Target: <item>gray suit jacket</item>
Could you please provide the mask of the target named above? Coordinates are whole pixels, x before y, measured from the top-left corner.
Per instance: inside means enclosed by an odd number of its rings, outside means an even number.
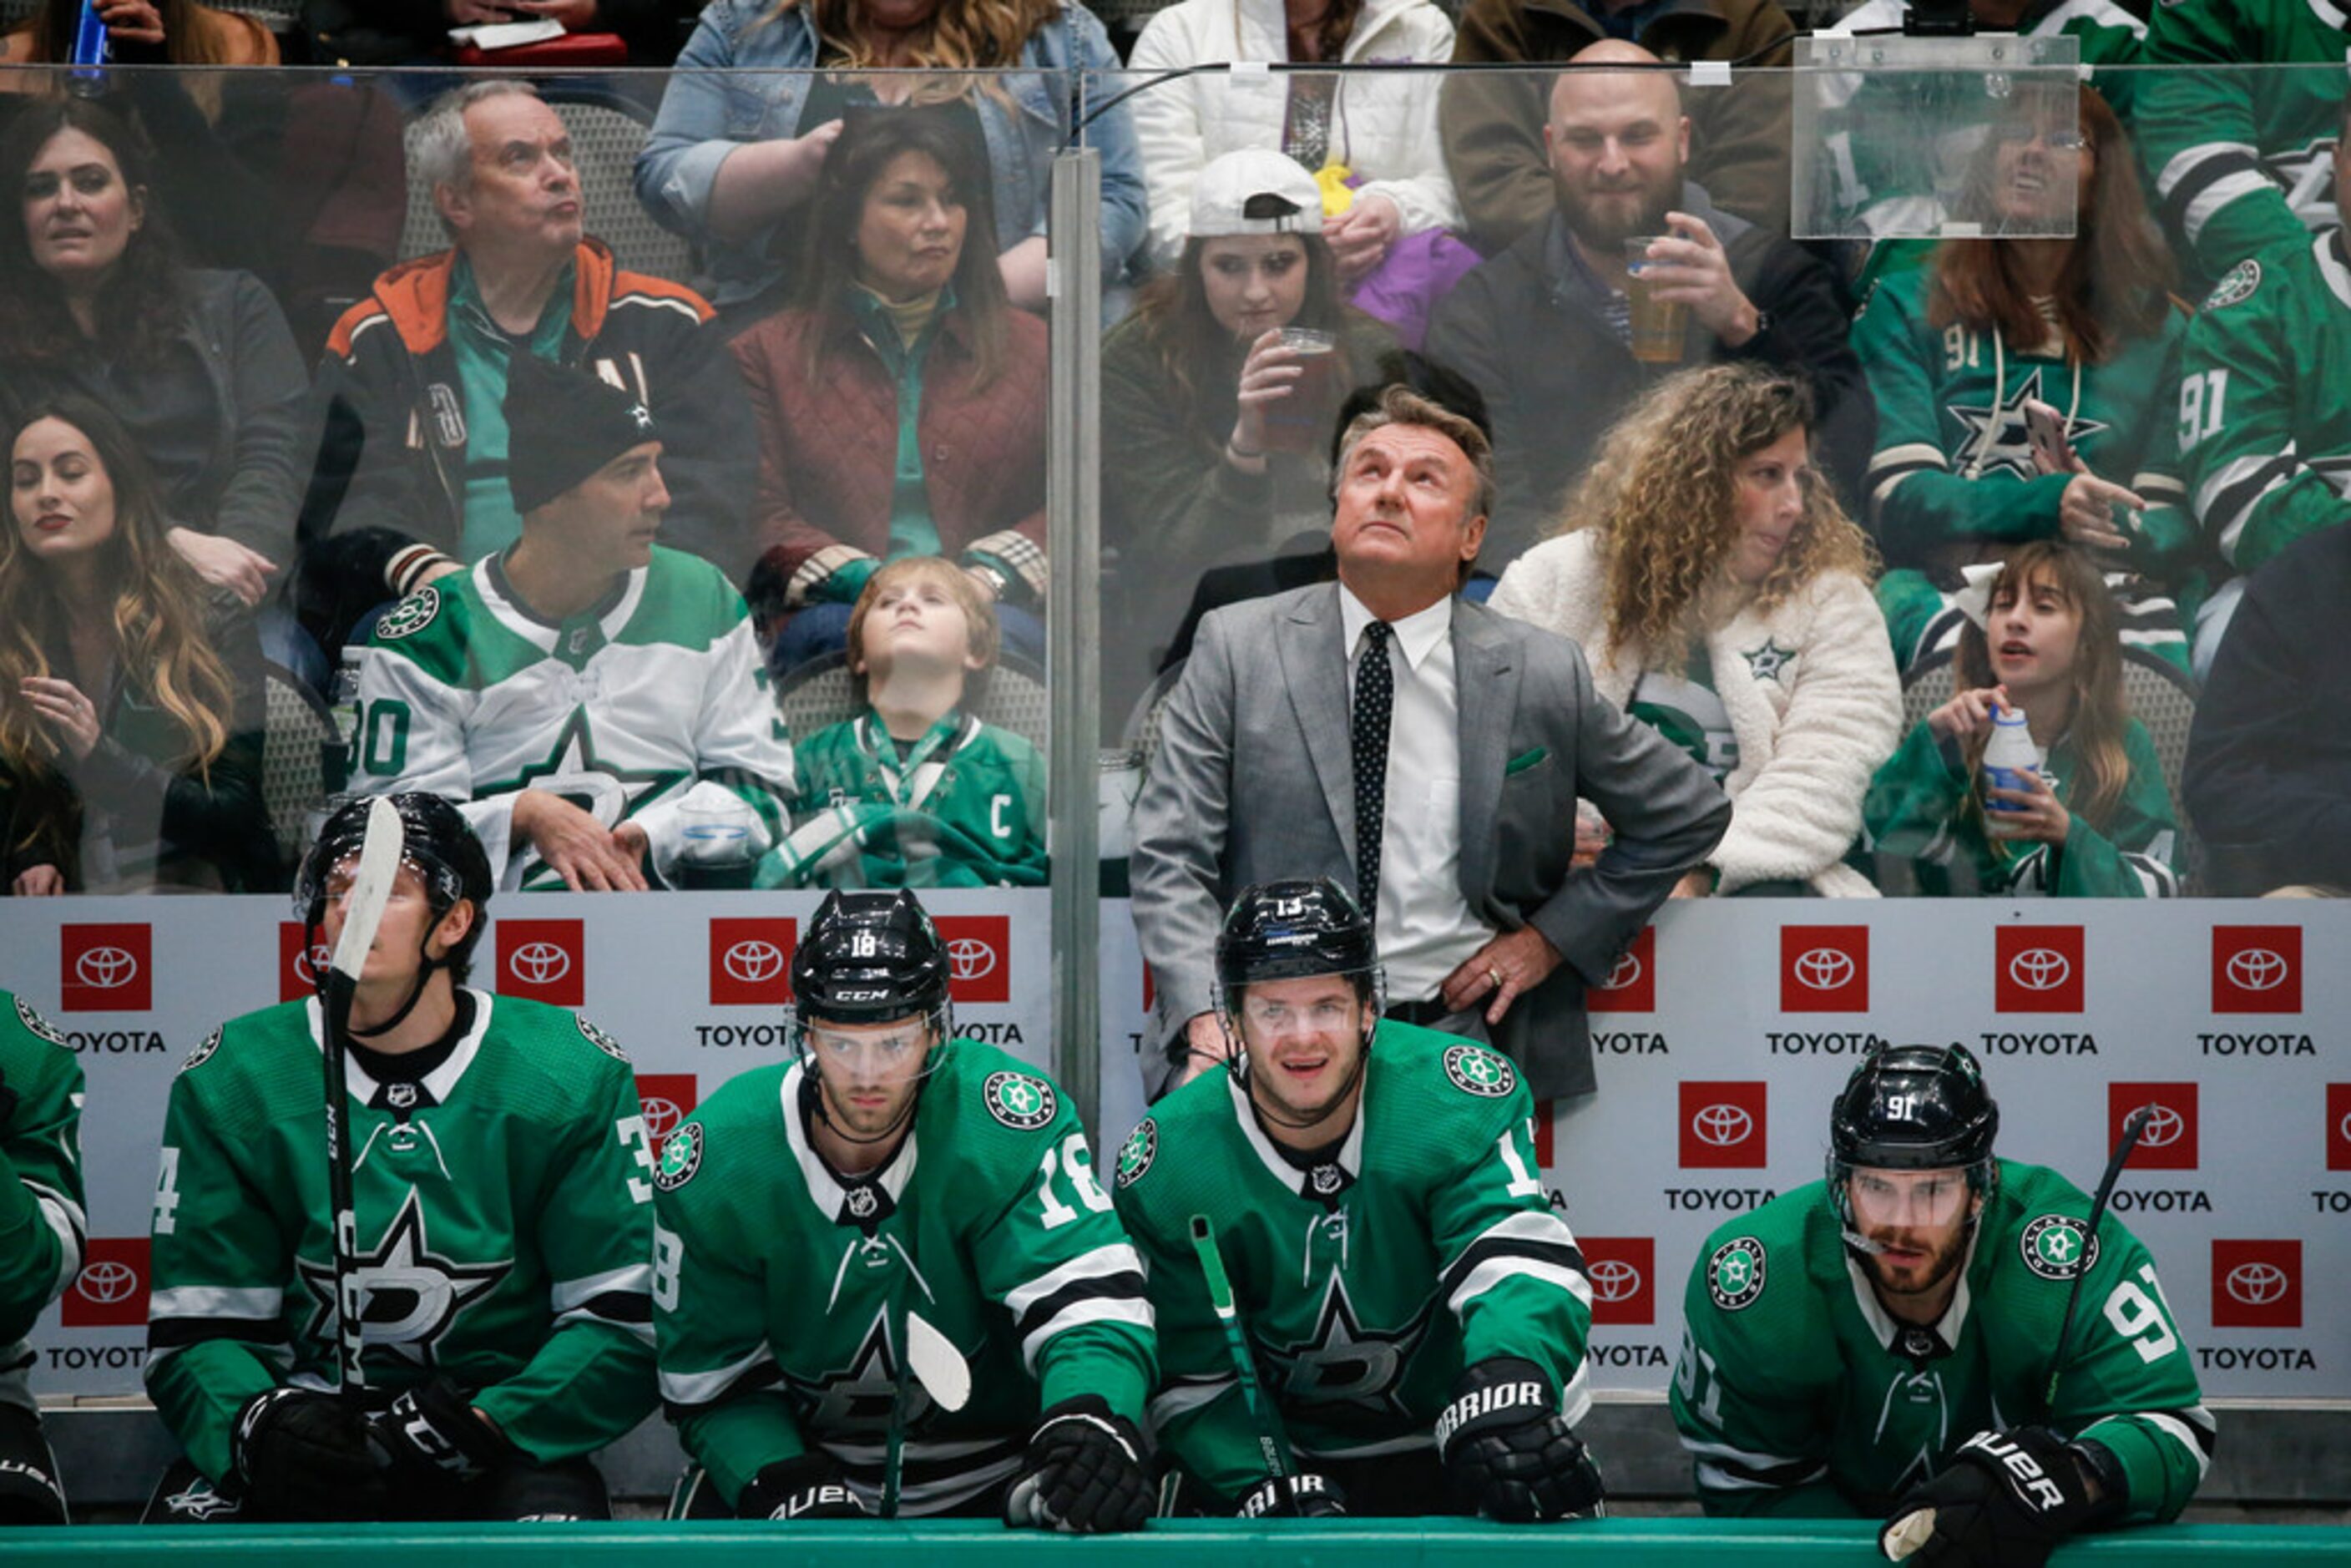
[[[1681,875],[1704,862],[1731,820],[1729,799],[1685,754],[1595,694],[1583,653],[1567,639],[1460,600],[1452,611],[1460,745],[1460,892],[1476,917],[1500,932],[1533,925],[1566,959],[1545,983],[1518,999],[1494,1033],[1495,1042],[1521,1065],[1538,1098],[1587,1092],[1595,1088],[1582,993],[1586,983],[1604,978]],[[1134,918],[1156,988],[1157,1039],[1143,1052],[1145,1092],[1156,1095],[1171,1071],[1187,1019],[1212,1007],[1215,940],[1229,899],[1255,882],[1325,875],[1353,890],[1355,834],[1347,676],[1338,586],[1321,584],[1218,610],[1203,620],[1192,654],[1161,716],[1161,747],[1136,809],[1131,862]],[[1580,793],[1600,806],[1617,835],[1594,866],[1571,876],[1575,801]]]

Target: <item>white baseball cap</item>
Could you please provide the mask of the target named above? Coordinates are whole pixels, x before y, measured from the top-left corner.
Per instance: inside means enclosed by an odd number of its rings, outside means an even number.
[[[1194,186],[1189,235],[1197,238],[1290,233],[1320,234],[1322,212],[1322,192],[1314,178],[1295,159],[1271,149],[1249,149],[1229,152],[1211,161],[1201,172]]]

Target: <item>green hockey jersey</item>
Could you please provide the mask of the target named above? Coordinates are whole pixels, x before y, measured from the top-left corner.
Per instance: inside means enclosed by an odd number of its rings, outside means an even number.
[[[2187,240],[2206,277],[2219,277],[2244,258],[2307,244],[2310,233],[2337,223],[2331,164],[2345,92],[2346,13],[2330,0],[2196,0],[2157,5],[2143,57],[2154,68],[2143,74],[2132,123],[2141,156],[2167,225]]]
[[[2128,1519],[2170,1520],[2182,1510],[2208,1465],[2215,1430],[2147,1251],[2110,1212],[2102,1218],[2066,1346],[2054,1346],[2090,1203],[2084,1193],[2049,1168],[2001,1160],[1998,1190],[1986,1205],[1952,1304],[1931,1328],[1902,1323],[1885,1313],[1859,1265],[1849,1260],[1824,1183],[1812,1182],[1719,1228],[1700,1249],[1685,1292],[1685,1337],[1669,1397],[1703,1503],[1710,1514],[1880,1515],[1979,1430],[2039,1424],[2105,1445],[2128,1476]],[[2053,1365],[2060,1369],[2053,1406],[2044,1406]]]
[[[904,756],[874,712],[820,729],[795,748],[799,793],[792,810],[798,828],[759,870],[760,885],[862,887],[1042,886],[1048,879],[1045,766],[1027,738],[958,712],[945,716]]]
[[[2351,274],[2340,230],[2238,264],[2215,287],[2188,334],[2179,384],[2179,435],[2192,506],[2211,547],[2236,572],[2251,572],[2307,532],[2351,520],[2351,406],[2342,389],[2351,384]]]
[[[1921,891],[1936,895],[2001,894],[2012,896],[2166,897],[2179,894],[2179,821],[2151,739],[2139,721],[2126,718],[2124,737],[2130,776],[2107,823],[2096,828],[2073,814],[2064,847],[2021,841],[1998,847],[1984,832],[1982,817],[1969,806],[1980,779],[1965,767],[1958,746],[1945,744],[1923,720],[1875,777],[1864,806],[1865,847],[1877,854],[1910,859]],[[2051,747],[2041,769],[2061,802],[2070,807],[2080,760],[2068,737]]]
[[[1227,1068],[1214,1068],[1163,1101],[1122,1147],[1113,1181],[1121,1212],[1147,1263],[1165,1375],[1152,1415],[1163,1452],[1230,1504],[1266,1478],[1256,1421],[1248,1412],[1189,1234],[1193,1215],[1210,1218],[1260,1382],[1299,1464],[1427,1450],[1435,1465],[1432,1428],[1465,1365],[1496,1355],[1524,1358],[1544,1370],[1571,1424],[1589,1407],[1584,1353],[1591,1322],[1591,1288],[1573,1233],[1550,1208],[1535,1161],[1531,1095],[1507,1058],[1454,1036],[1390,1021],[1378,1025],[1354,1126],[1331,1160],[1302,1171],[1276,1151]]]
[[[442,1375],[460,1385],[517,1448],[542,1462],[584,1455],[627,1433],[654,1405],[649,1281],[653,1158],[632,1075],[616,1043],[570,1011],[475,991],[473,1021],[448,1059],[416,1083],[380,1083],[348,1059],[359,1270],[365,1306],[363,1367],[370,1390],[395,1391]],[[170,1094],[153,1212],[147,1391],[196,1466],[217,1483],[230,1476],[230,1427],[246,1400],[278,1383],[331,1388],[336,1379],[333,1256],[327,1181],[319,1007],[314,998],[245,1015],[214,1032],[187,1060]]]
[[[1138,1260],[1095,1176],[1090,1146],[1071,1103],[1050,1082],[1007,1053],[968,1038],[948,1044],[922,1089],[911,1131],[885,1166],[844,1185],[809,1141],[810,1068],[800,1062],[747,1071],[722,1085],[664,1144],[658,1172],[653,1292],[663,1397],[684,1447],[730,1505],[761,1468],[821,1447],[871,1506],[879,1494],[900,1354],[902,1312],[918,1312],[965,1356],[971,1373],[969,1402],[950,1414],[909,1381],[900,1508],[908,1516],[942,1513],[1013,1475],[1041,1407],[1091,1393],[1138,1425],[1156,1372],[1153,1325]]]
[[[558,626],[540,620],[515,595],[497,556],[400,601],[380,620],[361,666],[354,791],[425,790],[460,804],[507,887],[561,888],[562,879],[510,831],[515,796],[526,789],[543,789],[584,808],[608,829],[630,821],[645,830],[657,866],[682,851],[690,826],[680,800],[702,779],[725,786],[756,813],[768,834],[758,849],[779,840],[793,776],[791,752],[742,599],[707,561],[655,546],[649,565],[626,574],[608,598]]]
[[[36,1357],[25,1340],[41,1312],[71,1283],[82,1265],[87,1227],[79,1140],[85,1079],[78,1061],[55,1027],[21,998],[0,988],[0,1404],[35,1409],[26,1377]]]

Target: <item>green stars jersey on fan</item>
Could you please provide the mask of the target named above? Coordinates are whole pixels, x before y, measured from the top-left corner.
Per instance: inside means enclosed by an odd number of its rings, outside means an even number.
[[[55,1027],[21,998],[0,988],[0,1403],[33,1410],[26,1376],[36,1357],[25,1340],[41,1312],[73,1281],[83,1261],[87,1227],[78,1139],[85,1079],[78,1061]]]
[[[1591,1321],[1589,1281],[1572,1231],[1550,1208],[1535,1162],[1531,1095],[1506,1058],[1458,1038],[1390,1021],[1380,1023],[1367,1062],[1361,1110],[1344,1143],[1328,1161],[1301,1171],[1275,1149],[1226,1068],[1214,1069],[1164,1100],[1121,1149],[1114,1179],[1119,1208],[1148,1264],[1165,1376],[1152,1412],[1163,1451],[1230,1503],[1266,1478],[1255,1421],[1247,1412],[1189,1237],[1192,1215],[1210,1218],[1260,1378],[1301,1465],[1426,1449],[1435,1465],[1432,1427],[1466,1364],[1494,1356],[1522,1357],[1544,1370],[1572,1423],[1589,1406],[1584,1354]]]
[[[945,716],[904,756],[876,714],[827,727],[801,741],[794,751],[799,792],[793,810],[799,825],[761,873],[761,884],[856,888],[1043,885],[1048,877],[1045,767],[1040,753],[1025,737],[957,712]]]
[[[2237,572],[2251,572],[2306,533],[2351,520],[2351,402],[2342,392],[2351,382],[2351,273],[2339,229],[2237,265],[2215,287],[2188,334],[2180,378],[2179,437],[2191,502],[2211,548]]]
[[[792,756],[742,600],[716,569],[699,559],[654,546],[650,565],[626,574],[609,598],[557,626],[537,618],[515,595],[497,555],[403,600],[381,617],[361,667],[355,791],[428,790],[459,803],[501,874],[501,887],[560,888],[563,881],[510,831],[515,797],[528,788],[550,791],[590,811],[606,828],[635,822],[663,860],[685,829],[680,800],[700,779],[712,779],[740,798],[779,841],[792,780]]]
[[[365,1306],[363,1369],[371,1390],[398,1390],[442,1375],[457,1384],[518,1448],[543,1462],[583,1455],[625,1434],[654,1401],[649,1302],[653,1160],[632,1073],[612,1040],[569,1010],[472,991],[473,1019],[451,1056],[417,1083],[377,1083],[355,1059],[348,1061],[358,1253]],[[336,1351],[319,1005],[314,998],[248,1014],[218,1030],[189,1057],[170,1093],[153,1213],[147,1391],[193,1462],[216,1482],[228,1478],[233,1418],[251,1396],[278,1383],[332,1387]]]
[[[2105,1445],[2128,1475],[2128,1518],[2170,1520],[2184,1507],[2208,1464],[2215,1429],[2147,1251],[2111,1213],[2103,1217],[2066,1346],[2054,1345],[2090,1204],[2079,1188],[2048,1168],[2001,1160],[1998,1190],[1986,1206],[1952,1305],[1932,1328],[1900,1323],[1884,1312],[1858,1264],[1849,1260],[1824,1183],[1810,1183],[1719,1228],[1703,1245],[1685,1292],[1686,1334],[1669,1400],[1709,1513],[1881,1516],[1909,1488],[1941,1469],[1959,1444],[1980,1430],[2040,1424]],[[2062,1367],[2053,1409],[2043,1406],[2053,1364]]]
[[[949,1043],[922,1088],[911,1131],[889,1163],[845,1185],[810,1145],[807,1126],[810,1067],[799,1062],[744,1071],[719,1088],[664,1144],[658,1174],[653,1290],[662,1394],[687,1451],[729,1503],[763,1467],[821,1447],[871,1505],[878,1498],[899,1360],[900,1313],[910,1306],[935,1325],[969,1363],[969,1403],[947,1413],[910,1380],[900,1509],[909,1515],[940,1513],[1011,1476],[1041,1407],[1091,1393],[1138,1423],[1155,1373],[1154,1334],[1138,1260],[1096,1178],[1088,1141],[1067,1098],[1049,1081],[1008,1054],[971,1039]]]

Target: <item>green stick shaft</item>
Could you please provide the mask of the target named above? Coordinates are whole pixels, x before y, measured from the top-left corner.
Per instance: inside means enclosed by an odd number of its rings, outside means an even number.
[[[1281,1483],[1283,1494],[1292,1515],[1301,1513],[1294,1484],[1294,1471],[1280,1433],[1273,1425],[1270,1405],[1261,1396],[1252,1357],[1245,1341],[1231,1289],[1208,1218],[1196,1214],[1189,1218],[1192,1243],[1205,1276],[1212,1306],[1219,1321],[1246,1407],[1255,1423],[1262,1458],[1269,1476]]]

